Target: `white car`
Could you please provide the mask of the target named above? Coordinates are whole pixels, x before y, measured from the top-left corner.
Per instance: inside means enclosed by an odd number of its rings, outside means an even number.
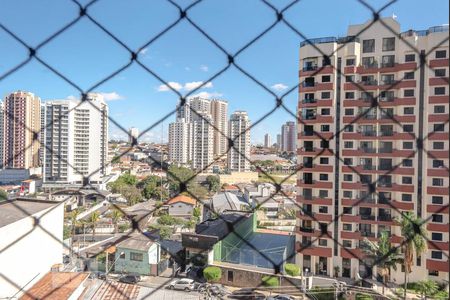
[[[169,285],[169,289],[182,290],[189,292],[193,290],[194,288],[194,280],[190,279],[179,279],[172,281]]]

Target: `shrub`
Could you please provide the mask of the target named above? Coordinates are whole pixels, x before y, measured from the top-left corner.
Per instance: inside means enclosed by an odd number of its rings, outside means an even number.
[[[286,263],[284,267],[286,274],[287,274],[291,276],[299,276],[300,274],[300,270],[299,266],[294,264],[288,263]]]
[[[203,274],[206,280],[209,282],[217,281],[221,279],[221,269],[218,267],[212,266],[208,266],[210,267],[206,267],[203,271]]]
[[[263,277],[262,278],[262,284],[267,287],[275,287],[279,285],[279,282],[278,277],[270,276],[265,276]]]

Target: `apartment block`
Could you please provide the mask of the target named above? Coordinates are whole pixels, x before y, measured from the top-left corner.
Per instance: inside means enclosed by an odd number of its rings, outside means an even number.
[[[229,123],[229,136],[233,143],[233,147],[229,149],[228,156],[228,167],[229,171],[234,172],[246,172],[250,170],[250,164],[249,160],[250,156],[250,121],[247,112],[243,111],[236,111],[231,115]]]
[[[45,142],[43,175],[44,187],[49,188],[69,185],[78,186],[86,184],[86,178],[90,184],[97,185],[102,183],[102,179],[108,172],[108,155],[107,151],[108,135],[108,108],[101,95],[90,93],[85,101],[81,102],[73,100],[55,100],[46,102],[46,113],[44,137]]]
[[[297,132],[296,127],[296,123],[291,121],[289,121],[285,123],[287,124],[283,124],[281,130],[281,151],[290,153],[294,153],[296,148],[296,136]]]
[[[175,122],[169,124],[169,145],[168,143],[169,151],[169,160],[183,165],[187,165],[191,160],[192,144],[192,140],[191,136],[192,132],[192,123],[185,122],[185,119],[179,119]]]
[[[192,117],[192,168],[199,171],[208,172],[211,170],[211,165],[214,159],[213,155],[214,143],[213,144],[214,136],[214,127],[212,126],[213,120],[211,115],[205,111],[197,111]]]
[[[270,133],[269,135],[268,133],[264,135],[264,147],[268,148],[271,147],[272,147],[272,143]]]
[[[4,100],[4,129],[3,133],[4,147],[4,162],[3,164],[5,168],[26,169],[39,167],[39,133],[41,128],[40,115],[40,98],[32,93],[21,91],[17,91],[6,96]]]
[[[440,281],[449,279],[449,192],[449,96],[448,77],[449,69],[448,26],[438,26],[423,30],[412,30],[401,32],[399,23],[394,18],[382,18],[392,31],[378,22],[364,30],[371,22],[349,26],[347,36],[342,38],[321,38],[304,41],[300,46],[300,54],[298,118],[298,161],[302,167],[298,176],[298,202],[304,209],[298,213],[297,242],[297,261],[303,268],[318,274],[334,276],[334,266],[340,266],[339,276],[351,278],[377,277],[376,268],[367,268],[374,262],[364,256],[364,238],[375,240],[386,230],[395,246],[403,241],[400,228],[395,221],[405,211],[411,211],[426,221],[428,249],[422,256],[414,257],[414,265],[408,281],[416,281],[428,278]],[[400,265],[397,271],[391,270],[391,282],[403,283],[404,273]],[[421,57],[425,58],[426,64],[421,64]]]
[[[216,99],[211,101],[211,114],[214,121],[215,130],[214,133],[214,156],[219,157],[223,155],[227,152],[228,143],[227,139],[228,133],[228,102],[221,100]]]

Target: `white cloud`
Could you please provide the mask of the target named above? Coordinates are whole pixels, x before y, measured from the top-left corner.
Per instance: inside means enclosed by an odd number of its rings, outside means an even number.
[[[144,48],[138,52],[141,54],[144,55],[148,52],[148,48]]]
[[[209,93],[209,92],[202,91],[202,92],[197,93],[189,97],[190,98],[198,97],[205,98],[215,98],[222,97],[223,95],[223,94],[216,92]]]
[[[100,93],[103,97],[105,101],[112,101],[124,99],[124,97],[116,92],[111,92],[107,93]]]
[[[200,70],[204,72],[208,72],[209,70],[208,66],[206,65],[200,65]]]
[[[202,85],[205,82],[201,81],[194,81],[196,82],[191,82],[185,83],[184,88],[186,91],[190,91],[195,89],[201,86],[203,87],[200,88],[212,88],[213,86],[212,82],[207,82],[207,83],[202,86]]]
[[[70,95],[65,98],[68,100],[79,100],[79,98],[73,95]]]
[[[282,83],[278,83],[273,85],[272,84],[271,88],[276,90],[278,91],[282,91],[287,89],[289,87]]]
[[[164,92],[172,90],[169,88],[171,87],[173,89],[177,90],[177,91],[183,88],[182,84],[181,84],[177,82],[168,82],[168,85],[166,85],[164,84],[159,86],[157,90],[160,92]]]

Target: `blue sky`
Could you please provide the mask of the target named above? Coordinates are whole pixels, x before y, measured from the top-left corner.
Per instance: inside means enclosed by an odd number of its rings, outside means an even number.
[[[175,27],[142,51],[139,57],[140,61],[184,94],[201,82],[205,82],[227,64],[227,57],[184,19]],[[85,90],[129,62],[129,53],[85,18],[38,51],[39,57]],[[161,83],[136,64],[133,65],[94,90],[105,94],[110,108],[110,116],[126,128],[133,126],[143,130],[174,109],[179,97],[164,87]],[[189,11],[187,15],[232,55],[276,20],[274,12],[258,0],[204,0]],[[89,7],[89,14],[132,49],[137,51],[159,32],[177,19],[179,14],[177,9],[165,0],[101,0]],[[274,29],[239,55],[235,60],[240,66],[276,93],[283,93],[298,83],[298,52],[301,39],[283,24],[278,24]],[[78,7],[68,0],[44,0],[40,1],[20,0],[5,0],[0,3],[0,22],[30,45],[34,47],[69,22],[78,16]],[[348,25],[362,23],[373,17],[369,11],[355,0],[302,0],[284,14],[287,20],[308,37],[344,36]],[[196,92],[229,100],[229,113],[235,110],[247,110],[252,121],[256,121],[274,107],[275,98],[232,66],[224,74]],[[0,93],[2,97],[12,91],[20,89],[33,92],[45,100],[80,96],[79,92],[54,74],[35,59],[27,65],[0,82]],[[397,15],[403,30],[413,29],[423,29],[448,22],[448,0],[399,0],[384,11],[383,16]],[[28,51],[0,29],[0,76],[27,57]],[[283,122],[293,118],[281,109],[252,129],[252,142],[262,142],[264,133],[271,133],[273,141]],[[168,123],[175,119],[172,115],[165,122],[144,136],[146,140],[160,141],[162,132],[166,140]],[[295,90],[284,99],[286,104],[295,114],[297,97]],[[274,6],[281,8],[291,2],[286,0],[271,0]],[[373,0],[367,2],[376,8],[382,7],[387,0]],[[117,127],[111,124],[111,137],[124,136]],[[174,1],[184,8],[193,1],[186,0]]]

